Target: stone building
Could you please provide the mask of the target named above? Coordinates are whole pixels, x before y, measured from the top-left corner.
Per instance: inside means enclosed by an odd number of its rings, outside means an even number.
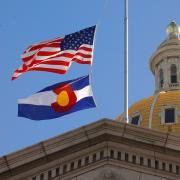
[[[180,178],[180,100],[180,48],[179,29],[174,21],[167,27],[168,37],[160,46],[152,56],[150,60],[150,68],[155,76],[155,82],[156,86],[154,95],[136,103],[129,108],[130,122],[129,124],[124,123],[121,115],[115,120],[103,119],[91,124],[79,128],[45,141],[39,143],[8,155],[0,157],[0,180],[179,180]]]

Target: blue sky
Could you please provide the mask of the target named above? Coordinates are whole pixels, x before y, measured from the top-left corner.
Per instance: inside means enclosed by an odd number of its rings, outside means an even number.
[[[1,101],[0,106],[0,156],[11,153],[23,148],[79,127],[96,121],[105,117],[107,118],[114,119],[123,112],[123,30],[124,0],[109,0],[105,9],[103,7],[106,0],[33,0],[29,1],[25,0],[1,0],[0,5],[0,50],[1,54],[0,59],[0,97]],[[180,0],[153,0],[149,1],[141,0],[129,0],[129,106],[136,101],[154,94],[154,79],[149,69],[148,63],[152,54],[160,44],[166,37],[165,29],[171,20],[175,20],[179,24],[180,12]],[[93,66],[73,64],[68,73],[64,75],[42,72],[29,72],[25,73],[15,81],[11,82],[11,77],[15,69],[21,65],[21,61],[20,56],[27,46],[40,41],[50,39],[77,31],[96,24],[99,25],[97,31]],[[90,109],[74,113],[60,118],[43,121],[33,121],[28,119],[17,117],[17,99],[26,97],[46,87],[55,83],[79,77],[87,74],[92,71],[92,86],[94,94],[98,107],[94,109]]]

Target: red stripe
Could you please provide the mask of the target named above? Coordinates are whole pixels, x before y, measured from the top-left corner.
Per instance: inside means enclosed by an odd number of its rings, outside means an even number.
[[[44,47],[60,47],[60,42],[55,42],[53,43],[49,43]]]
[[[28,62],[30,59],[31,61],[34,55],[33,53],[33,55],[23,58],[22,57],[23,62]]]
[[[70,62],[61,61],[55,60],[51,61],[47,61],[40,63],[42,64],[55,65],[60,65],[69,66],[70,64]]]
[[[83,61],[79,59],[75,58],[74,58],[71,60],[80,64],[91,64],[91,61]]]
[[[47,59],[52,59],[53,57],[53,59],[57,57],[58,59],[58,57],[62,57],[73,58],[74,56],[73,52],[72,54],[70,53],[65,52],[64,54],[62,50],[61,54],[57,54],[56,56],[50,57]],[[45,58],[46,58],[46,57],[45,56]]]
[[[74,55],[78,55],[84,58],[91,58],[93,56],[90,54],[85,54],[78,52]]]
[[[15,80],[17,77],[12,76],[11,80]]]
[[[61,38],[57,38],[52,40],[44,41],[37,44],[46,44],[56,42],[61,42],[65,39],[62,37]]]
[[[61,51],[53,51],[55,52],[51,51],[46,52],[48,51],[39,51],[37,54],[37,56],[49,56],[59,53]],[[48,57],[44,57],[44,59],[46,58]]]
[[[92,52],[92,48],[84,47],[83,46],[78,49],[79,50],[84,50],[90,52]]]
[[[68,53],[63,53],[58,56],[56,57],[62,57],[73,58],[74,56],[74,54]],[[53,56],[53,58],[54,58],[54,57]]]
[[[20,68],[15,71],[14,73],[18,73],[21,72],[19,73],[24,72],[26,71],[28,67],[24,64],[20,67]],[[21,70],[21,68],[22,68],[22,69]]]
[[[68,71],[65,70],[57,69],[46,68],[38,67],[37,68],[33,68],[27,71],[44,71],[56,73],[60,74],[64,74]]]
[[[57,60],[50,60],[46,61],[37,60],[33,61],[33,62],[30,66],[41,64],[45,64],[54,65],[60,65],[69,66],[70,62],[61,61]]]
[[[34,45],[29,49],[27,49],[28,52],[36,50],[41,48],[44,47],[45,44],[37,44],[39,45]]]
[[[18,78],[21,74],[17,76],[12,76],[11,80],[14,80]]]
[[[17,69],[14,73],[22,73],[27,71],[25,70],[21,70]]]

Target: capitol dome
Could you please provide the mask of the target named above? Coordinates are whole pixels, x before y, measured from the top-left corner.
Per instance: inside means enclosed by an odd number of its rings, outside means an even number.
[[[155,77],[155,91],[153,95],[137,102],[132,105],[129,109],[129,123],[142,127],[149,128],[160,131],[165,132],[174,133],[172,134],[180,135],[180,40],[179,36],[180,32],[179,27],[174,21],[169,24],[167,28],[167,35],[168,33],[167,39],[163,42],[161,44],[157,49],[150,59],[149,64],[150,68],[152,72]],[[122,115],[117,118],[117,121],[124,121],[123,115]]]

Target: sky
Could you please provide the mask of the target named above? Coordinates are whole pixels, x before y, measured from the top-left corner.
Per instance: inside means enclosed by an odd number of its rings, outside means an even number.
[[[64,133],[77,128],[97,121],[103,118],[108,118],[113,120],[123,112],[124,96],[123,76],[124,48],[124,34],[123,30],[124,12],[124,0],[37,0],[0,0],[0,94],[0,156],[6,155],[26,147]],[[154,78],[149,68],[149,59],[159,45],[167,36],[165,30],[170,21],[174,20],[180,24],[180,0],[129,0],[129,106],[141,99],[153,95],[154,91]],[[21,53],[30,45],[41,41],[50,39],[72,33],[94,25],[98,23],[94,53],[93,66],[81,65],[74,63],[66,74],[62,75],[45,72],[28,72],[24,74],[16,80],[11,81],[11,77],[13,73],[21,64]],[[97,104],[97,108],[87,109],[58,118],[44,121],[35,121],[17,116],[18,108],[17,100],[23,98],[27,97],[44,88],[59,82],[77,78],[89,73],[93,74],[92,75],[91,83],[95,100]]]

